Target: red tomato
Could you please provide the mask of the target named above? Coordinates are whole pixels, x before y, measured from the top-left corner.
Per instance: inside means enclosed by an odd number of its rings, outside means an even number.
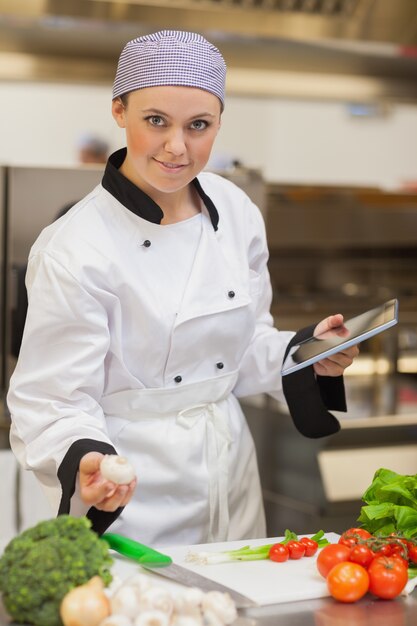
[[[328,589],[331,595],[337,600],[348,603],[354,602],[360,599],[367,593],[369,585],[369,578],[367,570],[359,564],[346,561],[333,566],[326,579]]]
[[[397,553],[395,554],[390,555],[390,558],[397,559],[398,559],[403,566],[407,569],[408,569],[408,560],[407,560],[400,555],[400,554]]]
[[[407,561],[409,552],[408,546],[404,543],[400,542],[402,543],[391,544],[391,550],[389,556],[399,555],[400,556]]]
[[[368,539],[372,536],[370,532],[363,528],[352,528],[345,531],[348,534],[352,534],[356,535],[361,539]]]
[[[409,544],[408,553],[408,557],[411,562],[415,564],[416,562],[417,564],[417,545],[410,542]]]
[[[392,549],[390,545],[388,544],[383,544],[381,547],[374,551],[374,558],[378,557],[389,556],[391,555]]]
[[[305,545],[305,556],[308,557],[312,556],[317,552],[318,548],[318,543],[310,538],[306,537],[302,537],[299,542]]]
[[[369,591],[376,596],[385,599],[391,599],[397,597],[406,585],[408,578],[407,568],[402,564],[399,558],[384,557],[374,558],[368,569],[369,579]]]
[[[349,558],[349,561],[354,562],[361,565],[366,568],[367,568],[373,559],[374,558],[374,554],[371,549],[367,546],[363,544],[362,545],[358,544],[352,548]]]
[[[351,549],[345,545],[337,543],[328,545],[322,548],[317,557],[317,568],[320,574],[325,578],[326,578],[331,569],[338,563],[349,560]]]
[[[371,534],[367,530],[360,528],[350,528],[342,534],[338,542],[343,545],[352,546],[357,544],[361,540],[367,539],[371,537]]]
[[[352,548],[356,545],[357,545],[357,539],[352,536],[344,536],[342,535],[339,539],[338,543],[347,547]]]
[[[395,542],[400,542],[407,546],[407,548],[410,542],[405,538],[399,536],[394,533],[393,533],[389,536],[393,539],[395,539]]]
[[[290,559],[299,559],[303,557],[306,551],[304,544],[298,541],[289,541],[286,545],[289,551],[289,555]]]
[[[289,556],[289,551],[286,545],[278,543],[272,546],[269,551],[269,557],[272,561],[279,562],[284,562],[288,560]]]

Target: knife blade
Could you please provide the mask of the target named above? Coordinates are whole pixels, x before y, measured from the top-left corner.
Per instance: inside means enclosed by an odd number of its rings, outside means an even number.
[[[121,554],[136,561],[143,567],[154,573],[186,586],[198,587],[204,591],[217,591],[229,594],[235,603],[237,608],[245,608],[257,606],[255,601],[231,588],[221,584],[193,571],[173,563],[170,557],[134,540],[115,533],[105,533],[100,537],[105,540],[112,549]]]

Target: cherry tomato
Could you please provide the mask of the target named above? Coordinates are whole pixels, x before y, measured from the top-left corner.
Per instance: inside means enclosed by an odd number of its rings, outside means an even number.
[[[348,561],[351,551],[350,547],[338,543],[328,545],[321,549],[318,555],[316,564],[319,572],[324,578],[326,578],[331,569],[337,564],[344,561]]]
[[[352,548],[356,545],[357,545],[357,539],[352,536],[341,536],[339,539],[338,543],[347,547]]]
[[[302,558],[304,556],[306,549],[304,544],[298,541],[292,540],[294,541],[290,541],[286,544],[289,551],[289,555],[290,559],[294,559],[294,560]]]
[[[388,544],[383,544],[381,547],[374,551],[374,558],[379,557],[387,556],[387,557],[391,555],[392,549],[392,547]]]
[[[361,565],[366,568],[367,568],[373,559],[374,558],[374,554],[371,549],[367,546],[363,544],[362,545],[358,544],[352,548],[349,558],[349,561],[354,562]]]
[[[413,563],[417,563],[417,545],[410,542],[408,550],[408,559]]]
[[[341,535],[339,541],[342,545],[353,546],[357,544],[361,540],[367,539],[371,537],[371,534],[367,530],[360,528],[350,528]]]
[[[308,557],[312,556],[317,552],[318,548],[318,543],[310,538],[306,537],[302,537],[299,542],[305,545],[305,556]]]
[[[408,575],[407,568],[401,563],[399,558],[383,557],[374,558],[368,569],[369,579],[369,591],[376,596],[385,599],[391,599],[397,597],[405,587],[408,579]]]
[[[406,539],[404,537],[400,537],[391,535],[392,543],[390,544],[394,547],[398,547],[403,546],[408,550],[409,546],[413,544]]]
[[[370,532],[363,528],[352,528],[345,531],[348,534],[352,534],[356,535],[361,539],[368,539],[372,536]]]
[[[278,543],[272,546],[269,551],[269,557],[272,561],[279,562],[284,562],[288,560],[289,556],[289,551],[286,545]]]
[[[326,579],[327,586],[330,593],[337,600],[348,603],[355,602],[361,598],[367,593],[369,585],[369,578],[367,570],[359,564],[351,562],[345,561],[334,566],[329,573]]]
[[[391,550],[389,556],[390,556],[398,555],[407,561],[408,557],[409,550],[407,545],[401,542],[402,543],[391,544]]]
[[[408,547],[409,543],[410,543],[406,538],[399,536],[394,533],[393,533],[389,536],[397,542],[401,542],[402,543]]]

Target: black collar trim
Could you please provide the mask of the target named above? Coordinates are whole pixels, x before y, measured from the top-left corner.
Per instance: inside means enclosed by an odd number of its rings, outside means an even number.
[[[108,159],[102,181],[102,186],[112,195],[128,209],[138,216],[148,221],[156,224],[160,224],[163,217],[163,211],[149,196],[133,183],[124,176],[119,170],[126,157],[127,148],[122,148],[111,155]],[[209,214],[214,230],[218,230],[219,214],[213,202],[203,190],[199,181],[195,178],[192,183],[203,202]]]

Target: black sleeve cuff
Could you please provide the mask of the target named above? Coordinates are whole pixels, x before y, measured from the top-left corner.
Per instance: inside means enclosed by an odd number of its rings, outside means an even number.
[[[326,376],[317,376],[317,381],[320,393],[326,408],[339,411],[347,411],[347,407],[344,383],[343,376],[334,377]]]
[[[346,410],[346,404],[343,377],[315,377],[313,366],[309,366],[282,377],[283,390],[294,425],[300,433],[307,437],[318,438],[334,434],[340,430],[340,425],[338,421],[327,409],[340,410]],[[285,357],[294,345],[313,336],[314,330],[316,325],[312,325],[297,332],[287,347]]]
[[[115,448],[111,445],[105,442],[88,439],[81,439],[74,442],[69,448],[58,469],[58,478],[61,484],[62,494],[58,515],[69,513],[71,498],[75,491],[76,478],[79,468],[79,464],[82,457],[89,452],[93,451],[105,454],[117,454]],[[122,511],[123,506],[112,512],[101,511],[92,506],[87,513],[87,517],[91,520],[93,530],[100,534],[104,533],[111,524],[115,521]]]

